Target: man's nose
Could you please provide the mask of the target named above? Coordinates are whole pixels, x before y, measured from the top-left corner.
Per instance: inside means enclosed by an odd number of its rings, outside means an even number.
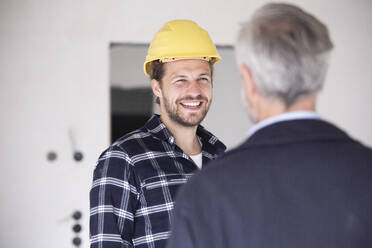
[[[192,80],[189,84],[187,89],[187,93],[192,96],[195,97],[201,95],[201,89],[200,85],[197,80]]]

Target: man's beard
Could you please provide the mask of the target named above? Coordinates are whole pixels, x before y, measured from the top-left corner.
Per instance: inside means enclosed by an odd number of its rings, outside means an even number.
[[[178,100],[176,102],[176,106],[172,105],[172,104],[168,99],[167,97],[163,96],[164,102],[165,111],[166,111],[170,119],[174,121],[180,125],[187,127],[193,127],[199,125],[203,120],[208,112],[211,101],[212,100],[208,101],[207,98],[203,97],[200,95],[194,98],[189,96]],[[184,100],[204,100],[203,105],[204,105],[200,112],[194,113],[190,113],[186,116],[185,117],[180,109],[181,107],[179,103],[179,102]]]

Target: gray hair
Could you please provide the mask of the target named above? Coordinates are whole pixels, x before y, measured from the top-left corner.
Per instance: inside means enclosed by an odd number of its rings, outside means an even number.
[[[330,53],[333,47],[333,45],[330,39],[327,27],[313,16],[292,5],[277,3],[270,3],[257,10],[249,22],[243,24],[239,33],[236,45],[236,55],[239,66],[245,63],[249,68],[258,90],[263,96],[277,98],[283,101],[287,107],[292,105],[301,96],[317,92],[322,88],[325,78]]]

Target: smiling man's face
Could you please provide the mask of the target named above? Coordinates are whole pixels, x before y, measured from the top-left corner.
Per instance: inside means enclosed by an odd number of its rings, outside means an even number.
[[[183,126],[193,127],[201,123],[208,111],[212,100],[212,78],[210,65],[207,61],[196,59],[186,59],[164,63],[164,74],[161,83],[157,82],[158,86],[158,92],[153,91],[160,99],[161,116],[163,114],[167,115],[168,119],[177,123]]]

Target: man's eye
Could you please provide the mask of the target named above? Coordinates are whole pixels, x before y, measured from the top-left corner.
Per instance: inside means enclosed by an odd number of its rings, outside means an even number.
[[[200,80],[205,81],[209,81],[209,78],[200,78]]]

